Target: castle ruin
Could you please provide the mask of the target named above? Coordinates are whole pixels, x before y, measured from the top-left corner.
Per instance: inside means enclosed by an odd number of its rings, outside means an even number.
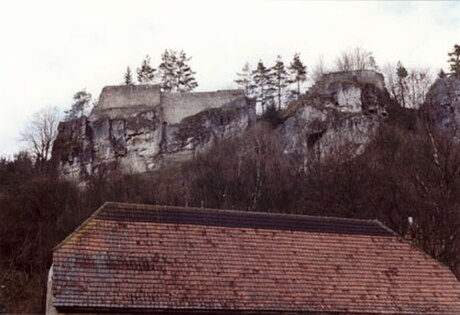
[[[191,92],[177,93],[161,92],[159,85],[105,86],[101,93],[98,104],[92,110],[89,116],[60,124],[58,137],[53,148],[53,157],[62,176],[82,183],[94,174],[109,171],[116,171],[123,174],[140,173],[154,170],[163,165],[185,160],[206,149],[214,138],[237,136],[256,121],[255,104],[240,90],[228,90],[212,92]]]

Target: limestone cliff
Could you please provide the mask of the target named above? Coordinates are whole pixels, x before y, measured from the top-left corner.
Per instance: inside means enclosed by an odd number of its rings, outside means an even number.
[[[83,182],[95,174],[113,171],[128,174],[147,172],[171,163],[185,160],[209,147],[215,138],[226,138],[244,134],[245,130],[256,122],[254,103],[245,97],[241,91],[224,91],[200,93],[161,93],[157,85],[135,86],[112,86],[103,89],[98,106],[94,108],[89,116],[63,123],[59,127],[59,135],[54,145],[53,156],[62,175],[66,178]],[[353,156],[362,152],[381,122],[388,114],[386,109],[392,102],[384,86],[383,76],[373,71],[352,71],[326,74],[299,100],[292,103],[283,113],[283,123],[275,129],[273,135],[282,145],[286,154],[297,154],[309,160],[313,155],[322,159],[338,156],[336,151],[345,149]]]
[[[286,120],[277,132],[284,146],[286,153],[295,153],[307,158],[313,154],[320,159],[335,157],[338,151],[345,149],[351,156],[361,153],[382,121],[388,114],[387,107],[393,103],[384,86],[384,79],[382,75],[373,71],[364,70],[360,71],[339,72],[326,74],[314,85],[302,99],[291,104],[286,111]]]
[[[460,77],[452,76],[447,76],[442,78],[438,78],[429,91],[426,97],[425,103],[421,107],[422,109],[427,110],[436,125],[443,129],[451,128],[459,130],[460,128]]]
[[[94,108],[89,116],[61,123],[58,129],[58,136],[53,147],[53,158],[62,176],[78,182],[84,182],[93,175],[105,172],[116,171],[124,174],[139,173],[150,171],[170,163],[190,158],[196,152],[204,150],[215,138],[230,137],[241,133],[255,122],[255,105],[239,90],[174,94],[161,92],[157,85],[137,85],[135,86],[115,86],[105,87],[101,93],[99,104]]]

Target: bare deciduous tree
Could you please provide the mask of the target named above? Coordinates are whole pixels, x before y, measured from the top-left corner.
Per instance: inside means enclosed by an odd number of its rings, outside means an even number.
[[[311,77],[313,82],[314,82],[321,78],[324,74],[328,72],[328,70],[325,64],[323,56],[320,56],[317,60],[316,64],[313,67],[311,73]]]
[[[340,56],[336,60],[336,66],[338,71],[366,70],[377,70],[376,62],[372,52],[367,50],[360,47],[355,48],[347,51],[343,51]]]
[[[416,243],[428,253],[446,264],[455,271],[459,271],[460,252],[458,248],[460,240],[460,223],[459,219],[460,207],[460,148],[455,136],[455,130],[441,131],[426,122],[420,122],[415,134],[404,138],[405,145],[404,150],[400,152],[400,168],[396,171],[400,172],[400,185],[404,188],[411,205],[418,232],[415,239]]]
[[[29,149],[37,166],[42,165],[51,158],[51,153],[52,145],[57,135],[57,127],[59,123],[59,109],[56,107],[46,107],[33,114],[31,118],[28,122],[23,132],[21,132],[21,140],[26,143],[27,148]]]
[[[407,78],[406,79],[406,87],[407,89],[406,98],[407,96],[406,103],[410,108],[418,108],[424,103],[426,95],[429,89],[433,83],[433,78],[431,72],[429,68],[417,68],[415,69],[411,69]]]
[[[433,82],[433,76],[430,69],[425,67],[411,68],[407,71],[407,75],[403,77],[397,76],[397,67],[393,64],[386,64],[382,70],[384,74],[386,87],[392,97],[405,107],[410,108],[418,108],[424,103],[426,95]]]

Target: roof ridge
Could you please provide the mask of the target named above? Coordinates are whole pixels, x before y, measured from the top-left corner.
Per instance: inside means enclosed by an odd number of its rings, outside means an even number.
[[[104,210],[113,209],[128,210],[126,209],[149,210],[165,210],[178,211],[191,214],[211,215],[201,221],[194,219],[183,218],[171,221],[170,217],[163,222],[205,225],[218,225],[237,227],[245,227],[280,230],[287,229],[294,231],[314,231],[327,233],[372,235],[375,233],[382,235],[383,230],[391,236],[400,236],[378,220],[374,219],[362,219],[326,216],[318,216],[288,213],[280,213],[226,209],[187,207],[176,206],[117,202],[111,201],[107,201],[91,215],[70,234],[66,238],[53,248],[53,251],[58,249],[66,243],[89,224],[94,218],[111,219],[110,214],[104,213]],[[242,220],[228,223],[212,217],[212,215],[228,215]],[[280,221],[254,222],[254,218],[269,219],[280,219]],[[350,226],[337,229],[337,224],[349,223]],[[328,228],[321,228],[322,224],[330,224]],[[124,219],[123,217],[116,217],[117,220]],[[319,225],[313,229],[311,225]],[[374,229],[377,227],[382,230],[378,231]],[[222,220],[229,219],[229,218],[222,217]]]
[[[327,216],[317,216],[287,213],[280,213],[236,210],[189,207],[125,203],[113,202],[109,202],[105,204],[105,210],[98,211],[97,218],[103,220],[129,221],[158,222],[176,224],[188,224],[210,226],[221,226],[237,228],[247,228],[280,230],[303,231],[345,234],[380,235],[395,236],[396,234],[375,220],[347,218]]]
[[[110,202],[110,201],[103,204],[106,206],[110,206],[118,208],[125,207],[144,209],[174,209],[202,213],[207,213],[211,212],[220,213],[239,214],[246,215],[252,214],[270,217],[282,217],[299,218],[316,219],[335,220],[347,222],[374,223],[385,229],[392,233],[396,233],[394,231],[387,227],[377,219],[365,219],[318,215],[313,215],[284,212],[271,212],[253,211],[233,209],[229,209],[190,207],[167,205],[140,204],[138,203]]]
[[[376,219],[372,220],[375,222],[379,225],[384,229],[391,233],[395,236],[400,237],[400,235],[392,229],[387,226],[380,221],[381,220]]]

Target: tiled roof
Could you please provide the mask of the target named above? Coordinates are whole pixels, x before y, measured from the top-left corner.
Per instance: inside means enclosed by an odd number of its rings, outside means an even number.
[[[60,310],[85,310],[150,311],[163,309],[188,311],[201,310],[219,311],[344,313],[369,314],[460,314],[460,284],[446,267],[403,241],[378,222],[374,221],[186,208],[107,203],[84,224],[55,249],[53,259],[53,305]]]

